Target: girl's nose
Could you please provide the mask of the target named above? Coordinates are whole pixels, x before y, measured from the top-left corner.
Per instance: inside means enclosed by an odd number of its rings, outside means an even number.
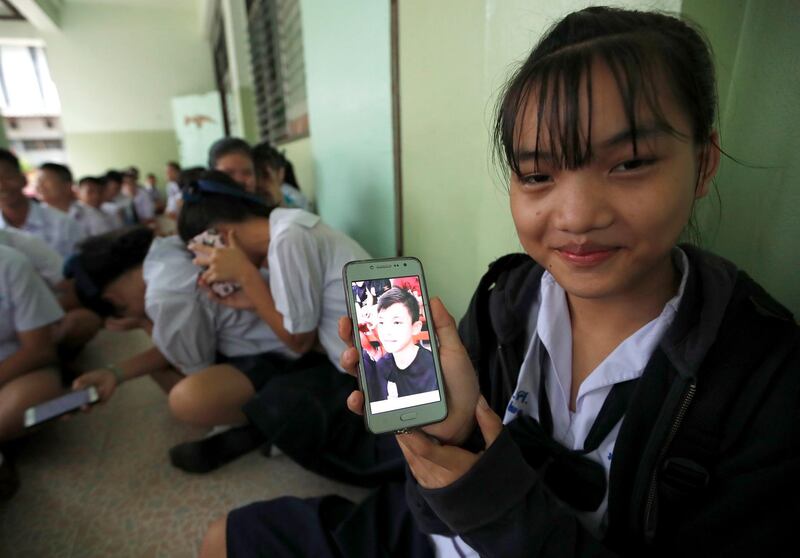
[[[554,200],[555,206],[553,224],[558,230],[574,234],[583,234],[594,230],[608,228],[613,222],[614,214],[602,184],[580,173],[576,173],[572,176],[561,180],[557,188],[557,195]]]

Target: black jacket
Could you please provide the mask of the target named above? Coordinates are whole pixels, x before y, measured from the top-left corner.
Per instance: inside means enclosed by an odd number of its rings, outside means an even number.
[[[800,330],[789,313],[732,263],[690,246],[682,246],[690,261],[689,277],[676,317],[647,365],[624,418],[616,441],[609,483],[608,528],[604,541],[595,539],[581,525],[572,511],[555,499],[535,469],[530,466],[507,427],[468,474],[446,488],[435,490],[422,489],[409,474],[406,487],[407,502],[420,529],[425,533],[458,534],[483,556],[513,557],[634,556],[763,556],[796,555],[793,532],[800,520]],[[511,398],[525,350],[525,325],[530,308],[537,295],[543,269],[525,255],[516,254],[497,260],[483,279],[460,326],[460,334],[477,368],[482,392],[500,417]]]

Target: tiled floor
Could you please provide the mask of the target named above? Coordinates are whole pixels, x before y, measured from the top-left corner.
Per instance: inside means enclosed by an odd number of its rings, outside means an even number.
[[[26,558],[47,557],[136,557],[196,557],[207,524],[230,509],[257,500],[286,495],[308,496],[337,493],[355,500],[363,497],[366,491],[329,481],[302,469],[284,456],[267,458],[256,451],[208,475],[196,476],[183,473],[169,465],[167,449],[177,443],[201,436],[204,431],[179,424],[170,416],[163,393],[146,377],[124,385],[106,406],[96,408],[89,414],[56,423],[27,440],[17,462],[22,484],[14,499],[0,503],[0,557]],[[81,358],[83,367],[87,369],[128,356],[148,346],[149,340],[142,332],[117,333],[104,331],[88,346]]]

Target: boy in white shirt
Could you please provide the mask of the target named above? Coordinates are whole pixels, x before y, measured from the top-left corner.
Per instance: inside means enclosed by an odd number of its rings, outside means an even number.
[[[2,450],[4,443],[24,433],[23,416],[26,408],[61,395],[63,391],[60,375],[55,367],[57,359],[52,326],[63,317],[63,312],[49,288],[36,273],[29,260],[15,249],[0,245],[0,314],[3,318],[0,322],[0,501],[9,497],[17,490],[18,482],[8,454]]]
[[[122,190],[124,194],[130,201],[134,216],[134,220],[140,224],[151,226],[155,224],[155,206],[151,197],[148,192],[137,183],[137,175],[129,171],[125,173],[123,177]]]
[[[78,202],[72,206],[76,209],[72,213],[74,217],[82,226],[87,236],[93,236],[106,233],[118,227],[115,218],[101,210],[104,186],[100,178],[89,176],[79,179],[77,191]]]
[[[175,219],[177,218],[181,196],[181,189],[179,184],[181,172],[181,167],[176,161],[169,161],[166,166],[167,186],[166,184],[167,202],[165,212],[168,217]]]
[[[84,235],[77,223],[59,211],[34,202],[28,199],[23,192],[26,183],[26,179],[15,155],[6,149],[0,149],[0,229],[16,228],[42,238],[45,242],[63,257],[67,257],[74,251],[76,243],[83,239]]]

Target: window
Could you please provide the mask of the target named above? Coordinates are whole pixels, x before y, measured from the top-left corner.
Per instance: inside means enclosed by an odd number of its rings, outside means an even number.
[[[232,109],[231,96],[231,81],[227,47],[223,21],[219,6],[218,6],[214,31],[212,33],[212,50],[216,85],[221,99],[223,122],[223,129],[226,136],[230,136],[231,123],[232,119],[229,111]]]
[[[259,129],[262,137],[274,143],[308,136],[308,114],[306,98],[305,72],[299,0],[248,0],[248,9],[250,48]]]

